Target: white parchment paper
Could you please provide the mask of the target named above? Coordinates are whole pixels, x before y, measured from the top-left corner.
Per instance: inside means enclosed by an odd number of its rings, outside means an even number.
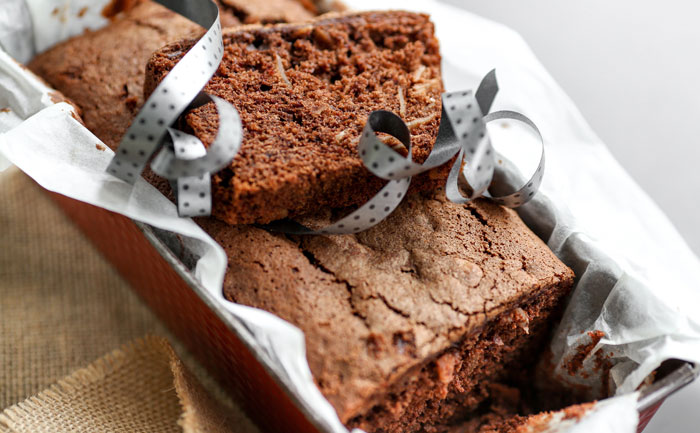
[[[493,109],[514,109],[535,120],[545,139],[548,163],[544,183],[535,201],[518,210],[523,218],[576,273],[579,281],[563,320],[556,333],[551,349],[559,378],[566,383],[590,386],[592,395],[602,390],[594,354],[600,349],[614,365],[608,386],[621,396],[604,401],[577,425],[552,426],[553,431],[634,433],[637,419],[635,388],[664,360],[673,358],[700,362],[700,325],[693,315],[700,310],[700,294],[695,279],[700,273],[700,264],[665,216],[621,168],[521,38],[508,28],[435,1],[349,0],[355,9],[412,9],[431,13],[442,45],[446,86],[451,91],[476,87],[483,74],[496,67],[502,91]],[[220,292],[227,261],[223,250],[191,220],[178,218],[175,206],[143,180],[133,188],[103,173],[113,153],[72,117],[69,104],[52,104],[50,90],[16,64],[6,53],[0,51],[0,109],[8,108],[0,113],[0,170],[12,162],[47,189],[117,212],[150,225],[184,235],[190,248],[200,257],[195,276],[239,322],[247,340],[253,343],[262,358],[325,431],[345,432],[333,409],[315,387],[306,361],[303,334],[296,328],[266,312],[229,303]],[[106,1],[28,0],[33,26],[30,45],[36,53],[86,28],[97,28],[106,22],[99,14]],[[601,331],[604,335],[584,360],[583,367],[572,374],[566,362],[590,341],[589,331]],[[527,143],[527,133],[516,128],[491,130],[497,143]],[[516,154],[519,148],[507,147]]]

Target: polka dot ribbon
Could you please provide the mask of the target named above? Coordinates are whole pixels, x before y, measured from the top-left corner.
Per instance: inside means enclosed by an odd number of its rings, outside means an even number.
[[[159,84],[147,100],[123,138],[115,155],[107,168],[107,172],[131,184],[140,176],[149,160],[155,173],[177,183],[178,214],[183,217],[208,215],[212,212],[210,175],[228,165],[239,151],[242,138],[242,124],[237,111],[231,104],[219,98],[200,92],[215,73],[223,57],[223,42],[218,8],[213,1],[193,2],[189,0],[157,0],[163,5],[208,29],[200,39]],[[220,126],[215,140],[207,150],[198,138],[175,130],[170,127],[182,113],[189,109],[212,100],[218,110]]]
[[[413,176],[430,170],[446,163],[456,156],[445,185],[445,191],[448,199],[456,203],[466,203],[479,197],[487,196],[499,204],[514,208],[527,203],[536,193],[542,181],[545,163],[544,145],[540,131],[530,119],[520,113],[508,111],[489,112],[499,89],[495,71],[491,71],[482,81],[475,93],[471,91],[445,93],[442,98],[443,112],[437,139],[430,154],[424,163],[420,164],[412,161],[412,148],[409,128],[399,116],[387,111],[376,111],[370,114],[359,143],[358,150],[366,168],[376,176],[389,181],[382,190],[360,208],[332,224],[319,229],[311,229],[289,219],[272,223],[266,226],[272,230],[295,234],[345,234],[362,232],[378,224],[396,209],[407,193]],[[540,162],[535,172],[523,186],[513,193],[501,196],[486,195],[493,181],[496,165],[496,152],[491,143],[486,127],[487,123],[501,119],[509,119],[521,122],[530,127],[538,137],[541,144]],[[376,133],[385,133],[399,140],[408,149],[407,156],[403,156],[379,139]],[[467,188],[459,189],[460,176],[465,181]],[[462,193],[464,189],[469,191],[466,196]]]

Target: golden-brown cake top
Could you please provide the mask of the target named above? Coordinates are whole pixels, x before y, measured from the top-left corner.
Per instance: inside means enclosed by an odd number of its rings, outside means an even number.
[[[224,291],[229,299],[269,311],[293,323],[305,332],[310,366],[319,387],[335,407],[343,421],[365,409],[398,377],[430,360],[498,315],[550,290],[566,293],[573,281],[573,274],[524,224],[513,211],[483,200],[467,205],[452,204],[439,193],[435,195],[410,195],[389,218],[370,230],[355,235],[291,237],[248,226],[231,226],[212,220],[203,221],[205,228],[226,250],[229,260]]]

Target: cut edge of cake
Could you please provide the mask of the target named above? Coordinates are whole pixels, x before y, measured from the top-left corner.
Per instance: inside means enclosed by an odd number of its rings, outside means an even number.
[[[427,15],[401,11],[330,13],[305,23],[264,26],[254,25],[224,30],[225,53],[223,63],[204,91],[228,99],[238,110],[244,124],[244,138],[240,153],[229,166],[213,176],[214,217],[231,224],[267,223],[279,219],[313,213],[324,207],[336,208],[360,205],[376,194],[386,182],[374,176],[363,166],[356,149],[360,134],[371,111],[382,109],[394,111],[405,119],[412,133],[414,161],[423,162],[435,143],[440,122],[442,85],[439,48],[432,23]],[[168,45],[155,53],[148,63],[145,94],[149,95],[158,83],[197,40],[189,39]],[[197,136],[207,145],[212,142],[218,128],[218,118],[212,106],[207,104],[188,113],[182,127]],[[446,165],[415,177],[411,187],[416,190],[437,188],[447,176],[450,167]]]

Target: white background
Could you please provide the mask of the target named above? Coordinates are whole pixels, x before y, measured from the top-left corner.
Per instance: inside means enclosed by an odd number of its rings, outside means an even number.
[[[522,35],[548,70],[572,98],[591,125],[630,174],[664,210],[696,253],[700,253],[700,122],[700,3],[687,0],[650,1],[646,0],[597,0],[575,1],[547,0],[443,0],[507,25]],[[695,433],[700,431],[700,381],[667,400],[647,429],[646,433]]]

